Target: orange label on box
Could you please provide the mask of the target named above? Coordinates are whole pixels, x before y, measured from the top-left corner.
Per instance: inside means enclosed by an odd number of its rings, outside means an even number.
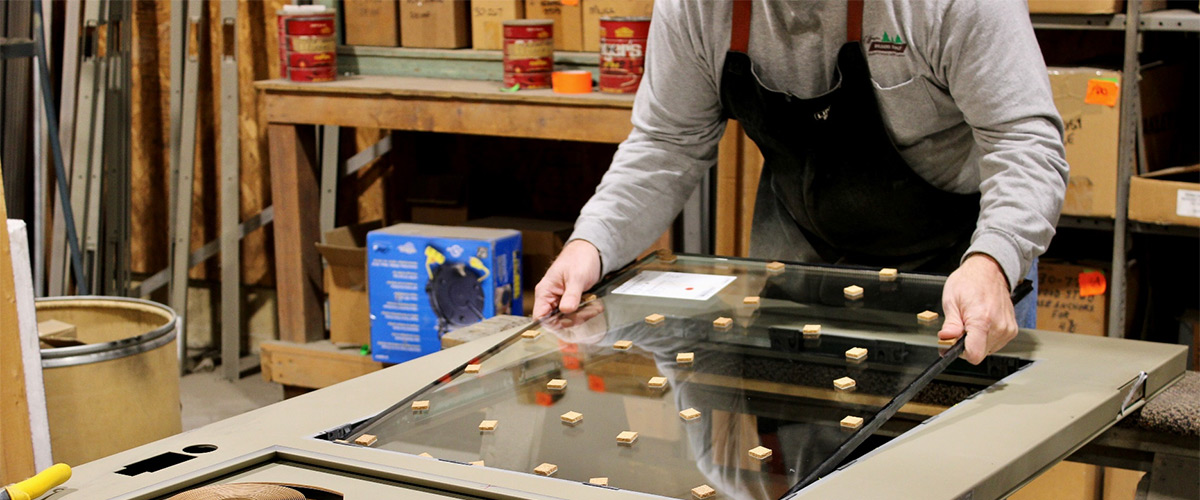
[[[1118,104],[1119,91],[1119,87],[1117,83],[1112,81],[1099,79],[1090,79],[1088,82],[1087,92],[1084,101],[1088,104],[1092,104],[1105,105],[1110,107],[1114,107]]]
[[[1106,291],[1107,285],[1105,275],[1100,271],[1086,271],[1078,275],[1078,279],[1080,290],[1079,295],[1082,297],[1096,296],[1103,295]]]

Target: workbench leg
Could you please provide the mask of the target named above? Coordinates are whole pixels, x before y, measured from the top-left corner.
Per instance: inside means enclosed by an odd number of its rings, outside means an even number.
[[[310,134],[302,134],[297,126],[289,124],[270,124],[268,128],[272,198],[275,211],[275,254],[280,340],[302,343],[320,340],[324,335],[322,299],[322,268],[314,244],[319,241],[319,215],[316,205],[320,195],[313,151],[314,137]]]

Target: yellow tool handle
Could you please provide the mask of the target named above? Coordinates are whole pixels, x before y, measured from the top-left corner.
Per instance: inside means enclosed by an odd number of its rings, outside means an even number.
[[[46,469],[29,479],[6,487],[8,493],[12,500],[30,500],[41,496],[51,489],[67,481],[71,476],[71,469],[67,464],[58,463]]]

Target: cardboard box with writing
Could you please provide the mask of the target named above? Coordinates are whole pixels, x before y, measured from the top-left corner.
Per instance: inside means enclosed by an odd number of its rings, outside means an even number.
[[[1136,176],[1131,179],[1128,217],[1133,220],[1164,225],[1183,225],[1200,227],[1200,164],[1189,167],[1179,167],[1161,170],[1140,176]]]
[[[1107,14],[1124,13],[1126,9],[1124,0],[1028,0],[1030,13],[1037,14]],[[1142,0],[1141,11],[1145,12],[1164,9],[1166,5],[1166,0]]]
[[[324,276],[324,286],[329,298],[330,341],[336,344],[364,345],[370,343],[370,322],[367,291],[366,264],[366,236],[368,232],[382,226],[381,222],[376,221],[350,226],[340,227],[326,233],[323,243],[316,243],[317,251],[325,258],[327,265]]]
[[[583,12],[582,30],[583,40],[582,50],[589,52],[598,52],[600,44],[600,20],[605,17],[651,17],[653,10],[654,0],[582,0]]]
[[[400,7],[401,22],[400,27],[402,46],[422,48],[464,48],[471,44],[469,2],[465,0],[402,0]]]
[[[471,5],[472,47],[477,50],[503,50],[503,22],[508,20],[523,19],[525,15],[525,0],[472,0]]]
[[[569,51],[583,51],[583,36],[582,31],[583,9],[579,0],[525,0],[525,14],[527,19],[552,19],[554,23],[554,50]]]
[[[1040,259],[1038,270],[1037,329],[1044,330],[1102,336],[1107,334],[1109,299],[1111,295],[1107,282],[1110,272],[1107,264],[1089,262],[1073,263],[1050,259]],[[1133,317],[1133,312],[1137,304],[1135,292],[1139,281],[1136,267],[1132,266],[1126,271],[1126,332]]]
[[[1055,104],[1064,122],[1064,141],[1067,161],[1070,166],[1070,177],[1062,212],[1067,215],[1102,217],[1114,217],[1116,208],[1116,175],[1118,156],[1119,100],[1120,72],[1091,68],[1050,68],[1049,73]]]
[[[399,5],[398,0],[343,0],[342,14],[345,28],[345,44],[352,45],[396,47],[400,46]]]

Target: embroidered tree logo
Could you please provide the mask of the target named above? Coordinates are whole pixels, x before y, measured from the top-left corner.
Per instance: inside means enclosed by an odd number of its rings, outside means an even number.
[[[891,37],[885,31],[881,37],[873,37],[869,40],[868,53],[880,53],[900,55],[904,53],[907,47],[907,43],[898,35]]]

